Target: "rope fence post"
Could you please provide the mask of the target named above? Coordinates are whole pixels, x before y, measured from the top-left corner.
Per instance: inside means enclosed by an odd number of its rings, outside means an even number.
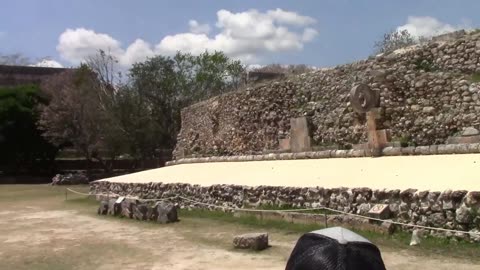
[[[324,216],[325,228],[328,228],[328,222],[326,210],[324,210]]]
[[[64,189],[65,193],[65,201],[69,200],[68,199],[68,192],[67,188]]]

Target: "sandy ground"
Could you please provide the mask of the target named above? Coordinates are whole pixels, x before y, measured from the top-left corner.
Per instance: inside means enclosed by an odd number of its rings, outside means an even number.
[[[217,221],[205,218],[182,217],[178,223],[164,225],[95,215],[97,203],[91,200],[81,199],[85,197],[72,195],[68,201],[64,201],[64,188],[56,187],[28,185],[24,186],[0,186],[0,270],[38,270],[74,269],[79,270],[155,269],[188,270],[284,269],[286,261],[300,234],[286,230],[268,229],[272,247],[262,252],[240,251],[232,248],[232,237],[237,234],[252,232],[259,230],[249,226],[233,223]],[[413,269],[440,270],[462,269],[467,270],[480,269],[480,261],[457,257],[450,258],[444,251],[438,254],[419,252],[415,249],[397,248],[393,246],[379,246],[388,270],[409,270]],[[75,187],[75,189],[87,191],[88,187]],[[478,257],[472,253],[473,258]]]
[[[274,269],[284,269],[286,261],[299,235],[276,231],[269,232],[272,247],[260,253],[234,250],[231,246],[232,235],[253,231],[247,227],[200,219],[184,219],[178,223],[169,225],[162,225],[103,217],[86,214],[79,210],[63,209],[49,209],[46,205],[38,206],[18,206],[0,212],[0,269],[77,269],[81,270],[92,269],[108,270],[125,269],[148,269],[197,270]],[[426,270],[459,269],[469,270],[480,269],[480,265],[456,259],[437,257],[420,257],[411,252],[386,249],[380,247],[388,270],[397,270],[422,269]],[[89,206],[89,211],[95,211],[94,206]]]
[[[328,188],[337,187],[362,187],[396,189],[414,188],[424,190],[440,191],[451,189],[480,190],[480,154],[464,154],[462,155],[407,156],[370,158],[351,158],[345,159],[339,158],[307,160],[257,161],[247,162],[203,163],[178,165],[145,171],[137,173],[104,179],[113,182],[157,182],[174,183],[178,182],[203,185],[222,184],[232,184],[252,186],[264,185],[283,186],[297,186],[302,187],[319,186]]]

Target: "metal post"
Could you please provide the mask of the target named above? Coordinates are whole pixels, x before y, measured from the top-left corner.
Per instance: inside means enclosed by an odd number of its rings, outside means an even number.
[[[66,187],[65,189],[65,201],[69,200],[68,199],[68,192]]]
[[[324,216],[325,228],[328,228],[327,215],[326,211],[325,213],[324,211]]]

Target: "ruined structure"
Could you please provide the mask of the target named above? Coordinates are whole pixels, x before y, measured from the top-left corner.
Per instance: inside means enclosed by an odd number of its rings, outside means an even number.
[[[380,107],[378,111],[377,128],[390,130],[392,140],[408,145],[426,146],[446,143],[447,139],[469,127],[479,128],[480,124],[480,32],[466,33],[461,31],[451,35],[443,36],[425,44],[399,50],[387,55],[379,55],[362,61],[285,78],[261,84],[207,100],[183,109],[182,114],[182,127],[178,137],[177,147],[174,153],[175,157],[258,154],[281,149],[281,140],[290,137],[290,120],[304,115],[308,122],[312,148],[333,148],[348,149],[356,145],[367,141],[365,116],[354,111],[349,103],[349,91],[356,84],[363,83],[380,94]]]
[[[18,66],[0,65],[0,87],[6,87],[22,85],[29,84],[39,84],[43,80],[49,76],[50,76],[64,71],[68,69],[60,68],[39,67],[23,66]]]

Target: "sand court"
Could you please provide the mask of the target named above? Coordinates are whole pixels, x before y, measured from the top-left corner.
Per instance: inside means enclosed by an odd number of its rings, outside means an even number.
[[[204,186],[219,184],[232,184],[250,186],[266,185],[271,186],[311,187],[316,186],[328,188],[345,187],[361,187],[395,189],[415,188],[421,190],[441,191],[450,189],[455,190],[480,190],[480,154],[462,154],[457,155],[400,156],[371,158],[343,158],[265,161],[233,162],[202,163],[184,164],[155,169],[99,180],[124,183],[145,183],[154,182],[198,184]]]

